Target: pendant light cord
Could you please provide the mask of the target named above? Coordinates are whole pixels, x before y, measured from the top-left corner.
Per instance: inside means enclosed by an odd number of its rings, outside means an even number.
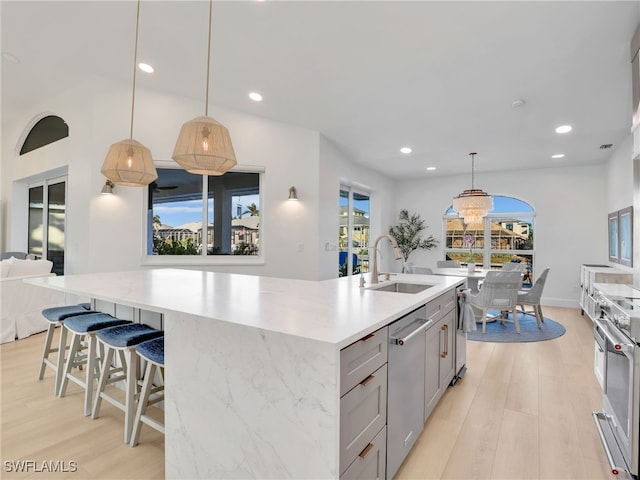
[[[209,87],[210,75],[210,62],[211,52],[212,18],[212,5],[213,1],[210,0],[209,17],[208,43],[207,54],[207,66],[206,85],[205,100],[206,98],[205,107],[205,116],[208,116]]]
[[[474,158],[477,153],[473,152],[468,155],[471,155],[472,159],[472,183],[471,188],[473,191],[474,187]]]
[[[132,100],[131,109],[130,132],[130,139],[133,140],[133,127],[134,115],[136,76],[136,70],[138,46],[139,23],[140,5],[140,0],[138,0],[137,5],[136,23],[135,36],[134,57],[133,66],[133,73]]]

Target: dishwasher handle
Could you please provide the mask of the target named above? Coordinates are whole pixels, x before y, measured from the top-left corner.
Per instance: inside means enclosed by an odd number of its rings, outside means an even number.
[[[433,323],[433,319],[423,319],[419,318],[413,323],[417,323],[421,324],[407,335],[399,338],[395,337],[391,337],[391,343],[399,346],[403,346],[408,341],[412,338],[428,328]]]

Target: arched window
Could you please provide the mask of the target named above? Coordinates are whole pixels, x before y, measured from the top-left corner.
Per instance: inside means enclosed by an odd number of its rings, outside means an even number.
[[[504,263],[512,261],[523,262],[529,265],[528,271],[530,278],[525,278],[525,283],[531,282],[535,276],[533,272],[534,264],[534,223],[535,213],[533,207],[524,201],[515,198],[503,196],[493,196],[494,208],[484,219],[483,223],[465,225],[451,206],[447,211],[444,217],[445,237],[445,257],[465,263],[472,261],[487,268],[500,268]]]
[[[55,142],[63,138],[69,137],[69,129],[67,124],[61,117],[50,115],[42,118],[35,124],[28,134],[20,150],[20,155],[22,155],[44,146]]]

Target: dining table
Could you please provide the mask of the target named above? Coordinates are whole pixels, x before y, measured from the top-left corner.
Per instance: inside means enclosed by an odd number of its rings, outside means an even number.
[[[473,293],[478,293],[479,289],[478,286],[480,281],[485,278],[487,274],[492,269],[488,268],[476,268],[471,273],[465,265],[461,267],[431,268],[434,275],[439,275],[465,277],[467,280],[467,286],[471,291]]]

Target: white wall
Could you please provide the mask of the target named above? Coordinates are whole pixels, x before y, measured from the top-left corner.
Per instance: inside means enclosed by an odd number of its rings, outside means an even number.
[[[577,307],[579,266],[583,263],[607,263],[607,200],[605,178],[606,167],[601,165],[589,167],[563,167],[552,169],[536,169],[513,172],[494,172],[475,175],[475,185],[491,194],[518,198],[532,205],[536,213],[534,229],[535,252],[534,269],[539,275],[546,266],[551,267],[543,298],[544,304]],[[418,212],[430,227],[425,234],[433,234],[440,242],[437,248],[428,252],[422,251],[415,252],[410,259],[416,264],[429,266],[444,258],[444,230],[443,215],[451,205],[453,197],[469,187],[470,176],[466,174],[458,176],[426,178],[398,183],[396,198],[396,210],[407,208],[411,212]]]
[[[370,192],[370,237],[372,242],[381,233],[386,233],[391,225],[395,223],[394,203],[395,191],[395,182],[382,174],[366,168],[349,160],[339,149],[325,137],[320,138],[320,190],[319,235],[320,262],[321,278],[333,278],[337,275],[338,257],[338,251],[326,251],[324,246],[328,243],[334,245],[338,242],[339,220],[339,193],[341,184],[356,186],[360,189]],[[386,243],[380,245],[383,255],[380,261],[381,269],[388,271],[394,269],[393,258],[390,248]]]
[[[1,250],[26,250],[26,182],[47,172],[64,169],[68,171],[67,234],[67,274],[142,268],[145,233],[145,188],[116,186],[113,197],[99,194],[105,179],[99,172],[109,145],[129,137],[130,87],[96,78],[88,88],[76,88],[15,119],[3,119],[0,242]],[[210,106],[208,113],[229,128],[239,165],[264,167],[265,173],[262,193],[261,216],[264,220],[262,235],[265,263],[260,265],[226,266],[199,265],[191,267],[233,272],[315,280],[337,277],[338,252],[324,250],[324,243],[338,241],[338,201],[340,178],[347,178],[369,186],[372,191],[372,208],[384,229],[391,223],[390,212],[394,190],[393,182],[374,172],[356,165],[321,138],[318,132],[273,121],[217,106]],[[133,138],[150,148],[156,161],[169,161],[181,124],[204,113],[203,103],[170,97],[149,91],[137,90]],[[24,130],[34,117],[45,112],[53,113],[66,120],[71,130],[68,138],[18,158],[15,148]],[[287,202],[288,190],[293,184],[298,190],[299,202]]]
[[[634,198],[633,157],[633,138],[630,134],[612,153],[607,165],[607,174],[606,178],[608,195],[607,202],[607,212],[613,212],[633,205]],[[633,268],[611,262],[606,263],[619,269],[631,272]],[[635,244],[633,249],[637,251],[639,245]],[[636,271],[640,271],[640,266],[636,265]]]

